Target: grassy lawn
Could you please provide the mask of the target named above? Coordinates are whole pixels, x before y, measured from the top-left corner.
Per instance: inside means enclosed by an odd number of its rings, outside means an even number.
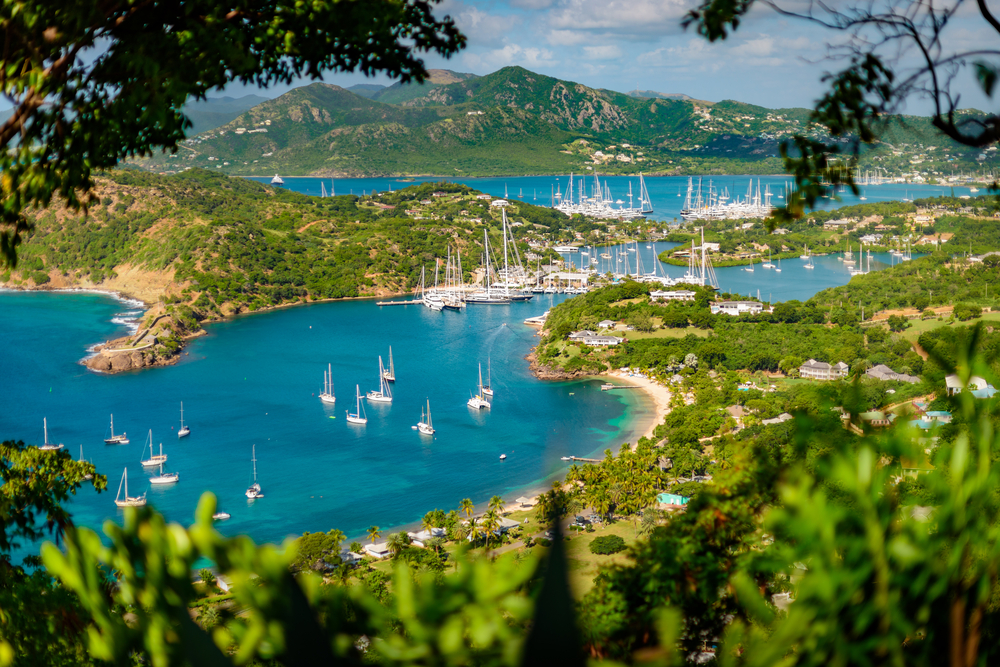
[[[625,337],[630,340],[634,340],[660,338],[683,338],[691,333],[702,338],[708,337],[710,330],[690,326],[685,328],[664,328],[651,332],[628,331],[624,332]]]
[[[991,312],[983,314],[980,318],[974,318],[964,322],[960,322],[956,321],[954,325],[949,325],[944,321],[940,321],[936,319],[920,320],[911,320],[911,326],[902,333],[903,337],[910,342],[916,342],[920,335],[928,331],[944,326],[967,325],[971,325],[979,321],[992,322],[1000,322],[1000,312]]]

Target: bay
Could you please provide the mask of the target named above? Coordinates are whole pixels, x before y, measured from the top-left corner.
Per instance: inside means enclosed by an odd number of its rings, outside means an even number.
[[[376,191],[397,190],[420,183],[445,181],[463,184],[496,197],[505,197],[541,206],[551,206],[553,191],[566,192],[569,176],[565,175],[492,178],[455,178],[427,177],[404,179],[383,177],[373,178],[335,179],[308,177],[284,177],[284,186],[291,190],[313,196],[320,196],[324,188],[327,193],[364,195]],[[861,187],[863,200],[847,192],[839,193],[839,199],[822,199],[816,206],[822,211],[850,205],[949,195],[970,195],[969,187],[961,186],[891,183]],[[648,219],[673,223],[680,221],[680,212],[684,205],[689,176],[649,176],[644,179],[654,207]],[[710,185],[718,190],[727,189],[731,198],[745,197],[749,187],[756,189],[759,183],[762,193],[768,186],[774,196],[772,204],[781,205],[785,201],[777,198],[792,181],[787,175],[753,176],[722,175],[701,177],[703,191],[707,192]],[[627,207],[629,188],[638,197],[639,185],[637,176],[600,176],[601,184],[607,183],[613,198],[624,202]],[[593,186],[593,175],[587,174],[585,182],[588,194]],[[258,182],[269,183],[271,178],[250,177]],[[580,175],[575,175],[574,180],[576,190]],[[692,181],[697,188],[698,176]]]

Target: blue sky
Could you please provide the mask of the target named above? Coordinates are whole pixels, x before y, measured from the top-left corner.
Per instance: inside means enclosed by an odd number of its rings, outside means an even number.
[[[734,35],[724,42],[711,45],[692,32],[680,29],[680,19],[697,0],[444,0],[437,10],[438,15],[451,15],[469,38],[468,48],[450,60],[428,56],[427,66],[483,75],[508,65],[518,65],[541,73],[591,86],[626,92],[636,88],[670,93],[683,93],[705,100],[735,99],[771,108],[798,106],[807,108],[822,93],[821,75],[839,66],[826,58],[828,41],[838,36],[780,16],[762,5],[755,8]],[[980,42],[994,48],[996,38],[971,11],[948,28],[955,43],[970,44]],[[963,106],[992,108],[977,91],[969,73],[958,78],[958,88],[963,91]],[[385,78],[368,79],[357,74],[327,74],[324,80],[344,87],[361,82],[392,83]],[[906,108],[909,113],[926,113],[930,107],[917,103]],[[257,90],[229,88],[225,94],[237,96]],[[262,92],[269,97],[287,91],[287,86]]]

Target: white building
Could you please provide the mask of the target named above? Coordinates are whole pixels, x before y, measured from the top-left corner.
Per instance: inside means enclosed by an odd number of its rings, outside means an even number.
[[[849,367],[844,362],[839,362],[835,365],[810,359],[799,367],[800,376],[804,378],[820,380],[831,380],[846,377],[848,373]]]
[[[650,296],[651,300],[664,300],[687,301],[692,301],[695,299],[696,293],[690,290],[655,290],[650,292]]]
[[[724,314],[734,316],[739,316],[745,314],[760,314],[764,309],[764,304],[754,301],[724,301],[722,302],[716,302],[711,304],[711,312],[714,314]]]

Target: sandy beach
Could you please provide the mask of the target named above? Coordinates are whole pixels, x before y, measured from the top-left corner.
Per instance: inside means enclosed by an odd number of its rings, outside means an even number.
[[[655,406],[655,416],[651,421],[646,429],[637,429],[637,432],[642,432],[642,437],[651,437],[655,429],[663,420],[670,410],[671,392],[667,387],[652,379],[639,375],[631,375],[618,369],[604,374],[604,376],[613,378],[621,384],[633,385],[638,387],[651,398]]]

